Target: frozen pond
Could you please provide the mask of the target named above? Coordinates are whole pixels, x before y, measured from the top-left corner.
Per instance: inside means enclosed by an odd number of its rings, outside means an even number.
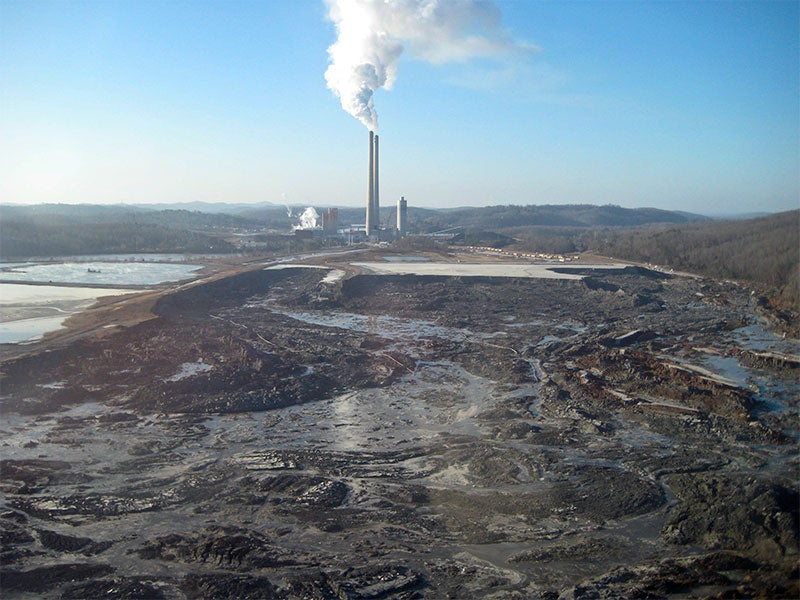
[[[227,254],[187,254],[165,253],[128,253],[124,254],[101,254],[58,256],[45,258],[40,256],[37,262],[32,256],[24,263],[13,263],[14,264],[22,264],[38,262],[121,262],[125,261],[146,262],[201,262],[209,259],[222,258],[232,256]],[[13,264],[0,261],[0,269]]]
[[[120,255],[117,261],[108,261],[109,257],[95,257],[96,260],[85,261],[0,263],[0,279],[7,283],[0,283],[0,343],[23,343],[37,340],[46,333],[60,328],[68,317],[89,307],[100,297],[131,293],[113,286],[146,286],[179,281],[195,277],[202,265],[177,262],[186,258],[181,255]],[[38,285],[42,283],[57,283],[63,285]],[[174,262],[154,262],[159,260]]]
[[[202,265],[176,263],[136,262],[97,262],[31,263],[17,263],[12,266],[0,266],[0,279],[8,281],[114,285],[150,285],[181,280],[192,277],[196,271],[202,269]]]
[[[71,315],[89,307],[100,297],[130,293],[130,291],[110,288],[89,288],[0,283],[0,343],[16,343],[34,341],[46,333],[60,328],[65,320]]]
[[[61,328],[63,323],[68,316],[68,314],[54,317],[43,317],[17,320],[8,322],[0,322],[0,344],[32,342],[40,338],[46,333]]]
[[[91,288],[5,283],[0,283],[0,307],[6,307],[10,305],[43,304],[68,301],[80,301],[91,300],[106,295],[117,295],[123,293],[129,293],[129,291],[112,288]],[[0,316],[0,321],[7,320]]]

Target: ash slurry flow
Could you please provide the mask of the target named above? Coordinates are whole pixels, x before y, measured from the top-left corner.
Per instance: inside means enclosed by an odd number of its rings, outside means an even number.
[[[573,280],[363,274],[325,280],[326,270],[289,268],[240,274],[167,294],[154,307],[155,318],[68,346],[6,359],[2,365],[2,589],[4,598],[247,598],[551,598],[732,596],[792,597],[797,591],[797,398],[796,343],[770,334],[747,292],[733,285],[631,269],[607,270]]]

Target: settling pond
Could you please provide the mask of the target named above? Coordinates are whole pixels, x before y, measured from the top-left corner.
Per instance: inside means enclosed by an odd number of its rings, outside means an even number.
[[[28,262],[0,263],[0,344],[31,342],[41,338],[45,333],[59,329],[68,317],[91,306],[99,297],[126,294],[132,291],[113,286],[139,286],[144,287],[193,278],[203,266],[198,264],[153,262],[136,262],[132,260],[117,262],[95,260],[86,262],[73,261],[57,262]]]

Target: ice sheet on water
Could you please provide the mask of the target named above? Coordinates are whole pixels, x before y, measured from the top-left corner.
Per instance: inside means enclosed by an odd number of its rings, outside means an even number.
[[[18,320],[0,323],[0,343],[4,344],[9,343],[22,343],[34,341],[42,337],[45,333],[57,330],[61,327],[67,316],[62,315],[54,317],[47,317]]]
[[[84,284],[123,285],[152,285],[189,278],[198,270],[203,267],[199,265],[175,263],[133,262],[66,262],[62,263],[28,263],[16,266],[11,270],[0,273],[0,278],[11,281],[32,282],[50,282]]]

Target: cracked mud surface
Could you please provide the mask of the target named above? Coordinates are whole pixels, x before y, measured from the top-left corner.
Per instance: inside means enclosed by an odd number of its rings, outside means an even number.
[[[731,284],[669,276],[636,268],[587,273],[583,281],[363,274],[325,282],[326,269],[255,270],[166,295],[154,306],[157,318],[70,346],[8,359],[2,363],[2,591],[5,598],[577,598],[796,597],[798,593],[797,397],[796,342],[771,337],[745,291]]]

